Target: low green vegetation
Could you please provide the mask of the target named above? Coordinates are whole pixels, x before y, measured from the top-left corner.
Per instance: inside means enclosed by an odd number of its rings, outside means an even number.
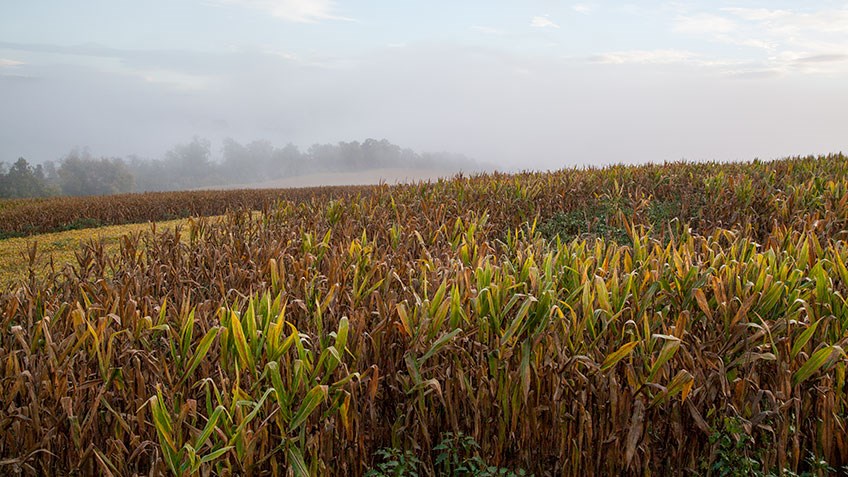
[[[527,475],[525,471],[520,469],[516,472],[506,468],[488,465],[479,454],[480,446],[472,437],[459,433],[445,432],[439,444],[435,446],[432,451],[437,455],[433,460],[436,474],[441,475],[448,475],[460,477],[517,477]],[[379,449],[375,454],[381,459],[373,468],[365,473],[366,477],[416,477],[425,474],[423,462],[417,458],[414,453],[394,448]]]

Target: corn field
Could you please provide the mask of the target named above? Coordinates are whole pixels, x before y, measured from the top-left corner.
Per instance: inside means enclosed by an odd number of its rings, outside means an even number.
[[[469,435],[479,444],[479,455],[492,465],[544,476],[635,475],[782,475],[846,473],[848,463],[846,372],[848,331],[848,157],[840,154],[766,162],[647,165],[539,173],[478,175],[426,184],[375,187],[277,201],[259,213],[233,210],[220,222],[195,217],[185,227],[123,237],[119,254],[107,254],[96,241],[81,245],[76,262],[46,276],[31,273],[0,296],[0,473],[11,475],[363,475],[375,466],[379,449],[403,449],[419,457],[424,475],[440,475],[435,449],[445,433]]]
[[[268,189],[155,192],[106,196],[60,197],[25,199],[0,199],[0,238],[16,237],[74,229],[168,220],[193,216],[207,216],[223,214],[230,210],[252,209],[263,210],[279,200],[301,201],[319,197],[341,197],[361,191],[362,187],[346,186],[342,187],[320,187],[293,189]]]

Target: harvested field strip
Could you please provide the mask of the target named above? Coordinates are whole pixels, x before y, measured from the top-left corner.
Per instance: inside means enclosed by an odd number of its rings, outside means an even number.
[[[76,264],[75,252],[79,250],[82,244],[92,241],[102,243],[107,253],[114,253],[120,249],[120,240],[124,235],[151,232],[152,223],[140,223],[48,233],[27,237],[0,239],[0,286],[6,288],[15,282],[26,279],[30,266],[30,254],[35,244],[34,270],[39,278],[44,278],[52,271],[60,271],[64,266]],[[155,223],[157,229],[162,230],[186,224],[187,218]]]

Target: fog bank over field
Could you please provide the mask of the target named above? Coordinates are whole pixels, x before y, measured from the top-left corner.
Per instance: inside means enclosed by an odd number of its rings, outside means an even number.
[[[386,50],[351,64],[309,66],[257,52],[205,54],[174,52],[161,56],[112,50],[72,50],[99,63],[108,59],[125,65],[174,63],[187,70],[184,76],[147,78],[73,65],[27,67],[26,74],[0,76],[0,100],[8,114],[0,116],[0,157],[9,162],[22,155],[36,162],[58,159],[73,146],[88,147],[99,155],[158,157],[185,138],[198,135],[218,144],[230,137],[246,143],[259,137],[275,144],[293,143],[305,148],[312,144],[383,136],[416,150],[445,150],[466,154],[504,169],[555,168],[572,165],[679,160],[736,160],[844,150],[844,112],[848,107],[843,82],[827,77],[817,79],[815,89],[791,77],[778,77],[762,82],[743,77],[727,77],[685,66],[667,65],[658,70],[639,65],[613,65],[519,57],[487,49],[450,49],[421,46],[404,51]]]
[[[174,146],[158,159],[147,159],[136,156],[114,157],[97,156],[87,149],[75,149],[59,160],[32,165],[23,157],[9,164],[0,161],[0,199],[57,195],[105,195],[117,193],[200,189],[283,187],[299,187],[329,185],[350,185],[425,181],[452,176],[459,172],[474,173],[492,169],[491,165],[484,164],[462,155],[445,152],[421,153],[393,144],[387,140],[367,139],[363,141],[340,142],[333,144],[314,144],[304,151],[290,143],[279,147],[267,141],[257,140],[244,144],[231,139],[224,140],[218,156],[214,155],[212,141],[196,137],[192,141]]]
[[[260,182],[227,185],[211,188],[222,189],[247,189],[290,188],[353,185],[370,185],[385,184],[390,185],[423,182],[433,182],[440,179],[451,178],[458,174],[467,172],[448,168],[432,169],[385,168],[353,172],[331,172],[298,176]]]
[[[738,1],[646,2],[551,2],[546,0],[469,2],[351,2],[316,0],[151,0],[143,3],[45,0],[41,2],[8,2],[0,8],[0,160],[8,162],[22,156],[35,163],[62,158],[72,147],[88,148],[99,156],[160,158],[175,144],[197,135],[214,143],[213,158],[222,154],[217,146],[229,137],[243,144],[259,139],[277,145],[294,144],[300,147],[383,137],[416,151],[450,151],[490,163],[503,170],[675,160],[744,160],[847,150],[848,6],[843,2]]]

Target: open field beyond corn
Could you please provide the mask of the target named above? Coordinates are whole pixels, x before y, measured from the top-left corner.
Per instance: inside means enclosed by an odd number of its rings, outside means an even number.
[[[76,264],[76,253],[84,243],[93,241],[102,244],[108,254],[113,254],[120,249],[121,238],[126,235],[149,232],[153,226],[149,223],[142,223],[88,228],[41,234],[30,237],[0,239],[0,286],[6,287],[26,278],[30,270],[34,271],[38,276],[43,277],[52,271],[60,270],[67,264]],[[172,228],[186,223],[186,218],[156,223],[155,228]]]
[[[107,197],[88,196],[82,197],[57,197],[28,199],[0,200],[0,238],[21,237],[38,234],[98,227],[110,225],[120,225],[173,220],[195,216],[211,216],[223,214],[231,210],[262,210],[273,206],[277,201],[286,200],[295,202],[343,197],[363,191],[363,186],[336,186],[283,189],[214,190],[169,192],[155,192],[115,195]]]
[[[740,164],[671,164],[510,175],[485,175],[413,185],[361,187],[344,192],[283,192],[252,214],[253,204],[232,203],[223,219],[193,219],[180,227],[123,236],[114,248],[92,241],[75,250],[74,267],[24,274],[0,298],[0,475],[397,475],[403,465],[423,475],[492,475],[510,472],[544,475],[822,475],[848,471],[845,368],[848,333],[848,157],[838,155]]]

